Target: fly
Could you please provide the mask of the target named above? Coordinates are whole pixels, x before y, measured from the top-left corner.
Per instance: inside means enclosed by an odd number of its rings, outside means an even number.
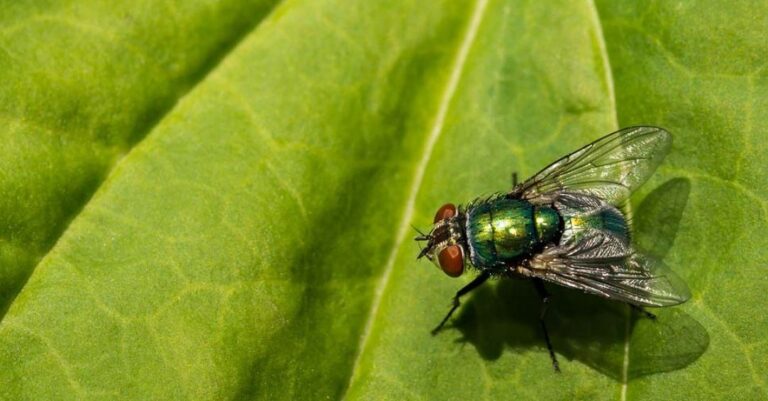
[[[518,184],[514,174],[512,191],[476,200],[459,207],[449,203],[438,208],[430,233],[421,233],[415,240],[427,242],[417,257],[430,259],[448,276],[457,277],[463,274],[467,265],[478,271],[479,275],[455,294],[451,309],[432,333],[437,334],[460,305],[460,298],[478,287],[492,277],[516,277],[530,279],[542,300],[540,323],[555,372],[560,370],[544,320],[550,297],[544,286],[545,281],[614,300],[624,302],[651,318],[655,316],[641,308],[673,306],[684,302],[690,297],[686,284],[665,265],[636,251],[631,243],[627,217],[619,208],[652,174],[668,152],[672,139],[668,132],[659,127],[640,126],[626,128],[603,137],[557,160],[527,180]]]

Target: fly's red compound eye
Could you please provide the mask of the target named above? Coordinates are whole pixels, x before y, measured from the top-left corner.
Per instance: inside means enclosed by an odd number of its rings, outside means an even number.
[[[442,220],[450,218],[456,216],[456,206],[451,203],[447,203],[440,207],[437,212],[434,219],[434,224]]]
[[[459,245],[451,245],[441,250],[438,256],[439,265],[446,274],[451,277],[459,277],[463,272],[464,266],[463,253]]]

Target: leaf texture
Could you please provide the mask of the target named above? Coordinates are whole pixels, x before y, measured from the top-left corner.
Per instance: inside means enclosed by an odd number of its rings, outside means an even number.
[[[265,2],[135,3],[116,6],[89,2],[1,6],[0,18],[15,22],[0,33],[0,72],[9,84],[0,89],[6,159],[0,160],[0,214],[8,233],[0,233],[0,285],[9,300],[23,284],[0,326],[0,399],[237,399],[414,399],[690,399],[765,398],[768,367],[762,295],[766,290],[766,208],[765,131],[757,121],[767,109],[764,6],[702,4],[468,0],[436,2],[291,0],[272,7]],[[658,321],[641,320],[622,305],[554,286],[548,322],[564,374],[554,375],[538,325],[539,301],[531,285],[523,281],[497,281],[470,295],[448,329],[434,337],[428,333],[447,310],[451,295],[472,277],[452,281],[416,257],[411,226],[427,227],[439,205],[511,189],[511,171],[525,178],[557,158],[621,126],[655,124],[671,131],[674,140],[669,157],[633,200],[633,224],[639,244],[661,258],[689,284],[693,299],[680,307],[656,310]]]

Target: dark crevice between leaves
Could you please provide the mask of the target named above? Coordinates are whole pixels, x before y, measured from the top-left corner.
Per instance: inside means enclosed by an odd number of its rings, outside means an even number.
[[[63,220],[59,222],[52,222],[57,226],[53,233],[47,240],[48,247],[36,251],[36,256],[28,259],[30,268],[26,269],[23,277],[18,277],[18,285],[0,295],[0,323],[5,316],[10,306],[24,287],[39,263],[43,258],[55,245],[72,222],[80,213],[95,193],[122,159],[126,155],[155,129],[158,124],[164,119],[189,92],[203,82],[240,43],[260,26],[262,22],[282,3],[278,1],[257,12],[251,20],[241,26],[234,27],[237,33],[232,35],[228,40],[223,40],[213,53],[196,68],[188,73],[185,79],[181,80],[178,91],[171,92],[164,98],[156,99],[148,106],[146,111],[137,118],[134,134],[129,137],[123,151],[112,160],[101,176],[84,186],[83,190],[73,195],[69,201],[71,213]]]
[[[266,20],[282,2],[278,1],[257,13],[249,23],[237,28],[238,33],[228,40],[222,41],[215,51],[195,70],[190,72],[185,82],[174,95],[162,102],[156,110],[150,110],[137,126],[136,133],[129,140],[130,144],[128,150],[132,149],[148,135],[175,107],[189,92],[203,82],[240,43],[260,26],[262,21]],[[110,169],[110,172],[121,158],[115,161]]]
[[[556,354],[569,360],[577,360],[619,382],[624,381],[624,366],[627,310],[624,304],[549,284],[548,289],[553,295],[546,319]],[[482,358],[493,361],[503,357],[504,348],[511,348],[513,352],[534,347],[542,350],[540,364],[550,364],[538,319],[540,300],[531,283],[526,280],[503,280],[494,285],[488,285],[473,294],[461,311],[453,326],[463,334],[457,341],[472,343]],[[651,374],[681,369],[698,359],[708,348],[709,336],[705,328],[691,316],[678,307],[650,310],[659,317],[655,322],[633,312],[630,322],[631,343],[627,376],[629,380]],[[687,179],[673,179],[662,185],[648,195],[637,210],[636,217],[639,241],[650,245],[649,253],[662,259],[673,243],[681,216],[686,204],[690,185]]]

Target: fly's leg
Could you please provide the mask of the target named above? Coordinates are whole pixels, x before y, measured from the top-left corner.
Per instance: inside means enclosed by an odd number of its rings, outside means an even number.
[[[512,175],[512,188],[514,188],[517,186],[518,182],[518,177],[517,172],[513,172]]]
[[[550,295],[547,291],[541,279],[534,278],[533,281],[535,287],[542,301],[539,319],[544,335],[546,343],[551,359],[554,370],[559,373],[560,371],[559,365],[551,343],[547,328],[544,320],[550,299]]]
[[[470,292],[485,282],[490,276],[490,274],[484,271],[468,284],[459,290],[455,295],[452,302],[452,306],[447,315],[443,319],[437,327],[432,330],[432,335],[437,334],[442,328],[451,316],[460,305],[460,297]]]
[[[657,319],[656,315],[650,312],[649,312],[642,307],[637,305],[627,303],[634,310],[643,315],[647,318],[651,320],[655,320]]]

